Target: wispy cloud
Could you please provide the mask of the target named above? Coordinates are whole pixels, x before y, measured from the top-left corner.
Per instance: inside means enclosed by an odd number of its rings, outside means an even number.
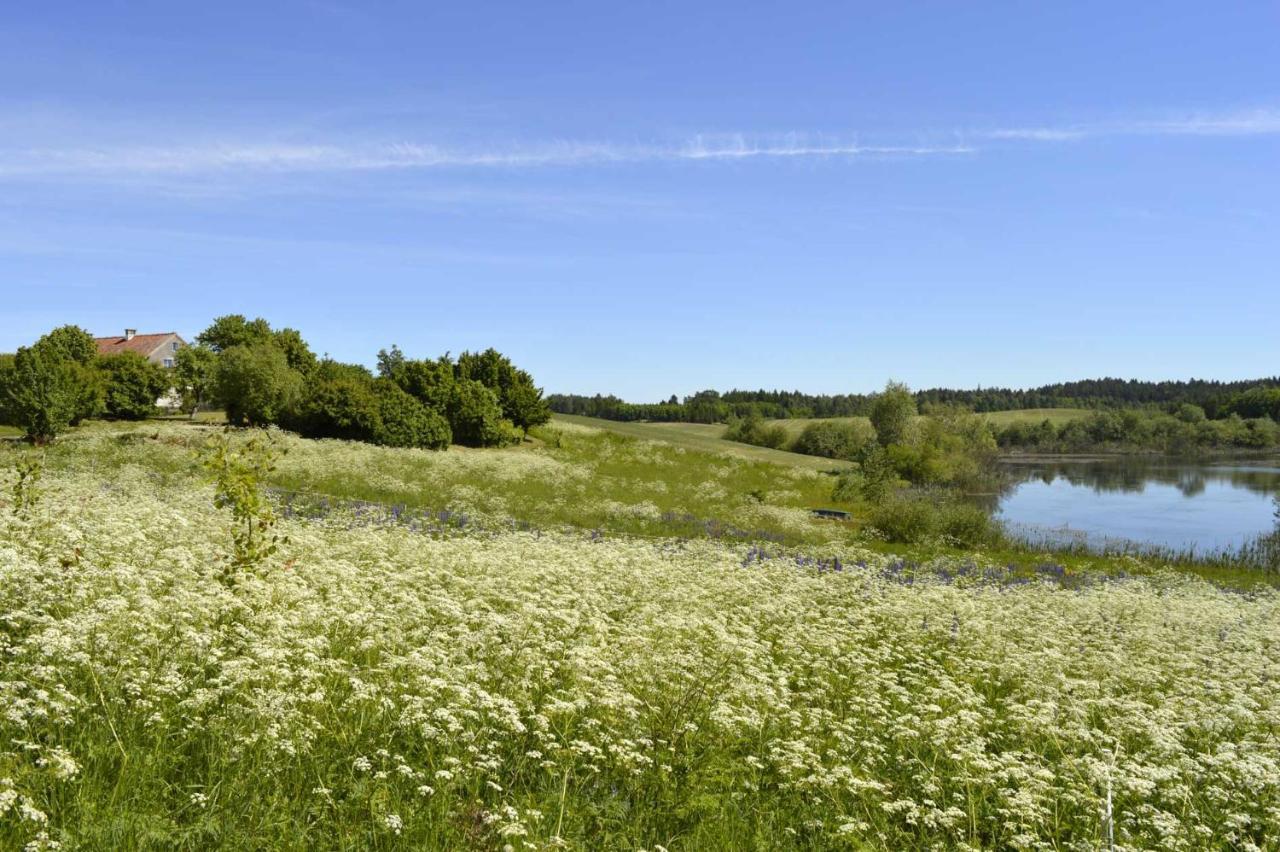
[[[1273,135],[1280,134],[1280,109],[1254,109],[1225,113],[1196,113],[1160,119],[1135,119],[1070,125],[1013,127],[972,132],[973,137],[998,140],[1058,142],[1094,138],[1129,136],[1204,136],[1235,137]]]
[[[1055,143],[1129,136],[1174,137],[1231,137],[1280,135],[1280,109],[1264,108],[1225,113],[1207,113],[1086,123],[975,128],[951,134],[952,141],[941,143],[895,142],[864,143],[859,138],[803,135],[751,136],[743,134],[702,136],[663,142],[576,141],[454,146],[415,140],[384,142],[323,138],[310,133],[298,134],[316,141],[281,142],[271,133],[241,132],[235,140],[161,144],[133,144],[123,141],[90,145],[59,144],[60,138],[94,138],[91,128],[74,128],[80,132],[42,133],[41,143],[0,145],[0,179],[59,177],[110,180],[158,180],[209,177],[219,181],[230,175],[297,174],[392,171],[528,169],[625,164],[729,161],[899,159],[961,157],[1006,144]],[[10,129],[9,139],[20,138],[21,123],[0,121]],[[897,138],[937,139],[941,135],[935,132]],[[108,135],[119,140],[119,127]],[[881,133],[879,140],[894,138]]]
[[[865,145],[854,142],[753,141],[745,137],[708,139],[697,137],[676,145],[557,142],[540,145],[482,149],[454,148],[411,142],[371,145],[302,144],[224,144],[87,148],[36,147],[0,150],[0,177],[70,174],[170,174],[258,170],[282,172],[492,168],[523,168],[625,163],[721,160],[941,156],[973,153],[972,146]]]

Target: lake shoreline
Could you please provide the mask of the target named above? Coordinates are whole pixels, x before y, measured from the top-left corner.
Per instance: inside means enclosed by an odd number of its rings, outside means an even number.
[[[1178,454],[1149,450],[1096,451],[1077,453],[1043,453],[1001,452],[996,459],[999,463],[1081,462],[1098,461],[1116,461],[1130,458],[1148,460],[1162,459],[1180,462],[1199,462],[1237,459],[1260,460],[1272,460],[1280,465],[1280,452],[1273,448],[1263,450],[1218,450],[1192,454]]]

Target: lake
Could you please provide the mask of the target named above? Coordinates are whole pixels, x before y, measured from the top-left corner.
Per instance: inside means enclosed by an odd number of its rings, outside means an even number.
[[[1276,495],[1280,494],[1280,459],[1253,459],[1246,461],[1193,461],[1138,457],[1099,460],[1010,461],[1004,464],[1014,483],[999,499],[996,515],[1016,535],[1035,540],[1084,543],[1092,547],[1123,546],[1130,543],[1206,553],[1233,550],[1276,527]]]

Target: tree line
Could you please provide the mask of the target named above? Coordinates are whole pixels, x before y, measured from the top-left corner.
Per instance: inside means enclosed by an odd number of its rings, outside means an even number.
[[[995,431],[996,442],[1003,449],[1050,453],[1074,453],[1098,451],[1150,451],[1178,455],[1191,455],[1210,450],[1268,450],[1280,445],[1280,429],[1274,417],[1280,417],[1280,389],[1257,392],[1247,391],[1234,397],[1227,407],[1228,414],[1218,419],[1210,419],[1202,407],[1183,402],[1171,412],[1132,409],[1095,411],[1087,416],[1056,425],[1051,421],[1013,423]],[[1258,415],[1245,417],[1240,412]]]
[[[273,329],[266,320],[236,314],[218,317],[187,346],[177,351],[170,371],[133,352],[99,357],[93,336],[75,326],[62,326],[11,356],[0,356],[0,421],[21,428],[33,443],[45,444],[67,428],[89,418],[142,419],[156,414],[156,400],[172,388],[181,397],[180,410],[192,415],[200,409],[223,409],[230,424],[238,426],[279,426],[307,437],[357,440],[390,446],[442,449],[453,443],[476,447],[499,446],[519,441],[522,433],[549,420],[551,411],[531,375],[495,349],[431,359],[410,359],[396,346],[378,352],[376,373],[363,366],[317,357],[298,330],[288,328]]]
[[[1052,384],[1030,389],[982,388],[968,390],[936,388],[913,392],[917,406],[936,405],[960,406],[978,412],[1048,408],[1146,408],[1172,410],[1184,403],[1200,406],[1210,419],[1221,419],[1235,413],[1247,418],[1267,415],[1280,419],[1280,376],[1254,380],[1227,382],[1199,380],[1153,382],[1107,378]],[[868,416],[874,403],[875,394],[814,395],[796,391],[762,390],[704,391],[681,398],[674,395],[662,403],[629,403],[613,395],[552,394],[546,399],[554,412],[625,421],[688,422],[715,423],[755,416],[765,419],[818,418]]]

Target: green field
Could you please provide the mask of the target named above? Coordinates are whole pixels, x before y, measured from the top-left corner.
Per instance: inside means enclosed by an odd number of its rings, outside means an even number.
[[[982,415],[997,428],[1020,422],[1028,422],[1037,424],[1047,419],[1055,425],[1059,426],[1066,422],[1084,417],[1091,413],[1091,409],[1073,408],[1042,408],[993,412]]]
[[[722,437],[727,427],[721,424],[638,422],[622,422],[574,415],[555,414],[554,421],[593,427],[646,440],[662,441],[691,449],[732,454],[742,458],[821,470],[841,469],[850,465],[841,461],[816,458],[794,453],[726,441]],[[1085,416],[1090,412],[1086,409],[1064,408],[1048,408],[987,413],[982,415],[995,426],[1002,427],[1015,422],[1040,423],[1047,418],[1056,425]],[[768,426],[782,426],[793,441],[808,425],[817,422],[855,423],[870,435],[874,434],[867,417],[841,418],[784,419],[767,421]]]
[[[722,424],[622,422],[573,415],[555,414],[552,423],[564,423],[595,428],[648,441],[659,441],[694,450],[727,454],[743,459],[820,471],[840,470],[849,467],[849,463],[722,440],[726,427]],[[777,421],[781,423],[799,423],[804,421]]]

